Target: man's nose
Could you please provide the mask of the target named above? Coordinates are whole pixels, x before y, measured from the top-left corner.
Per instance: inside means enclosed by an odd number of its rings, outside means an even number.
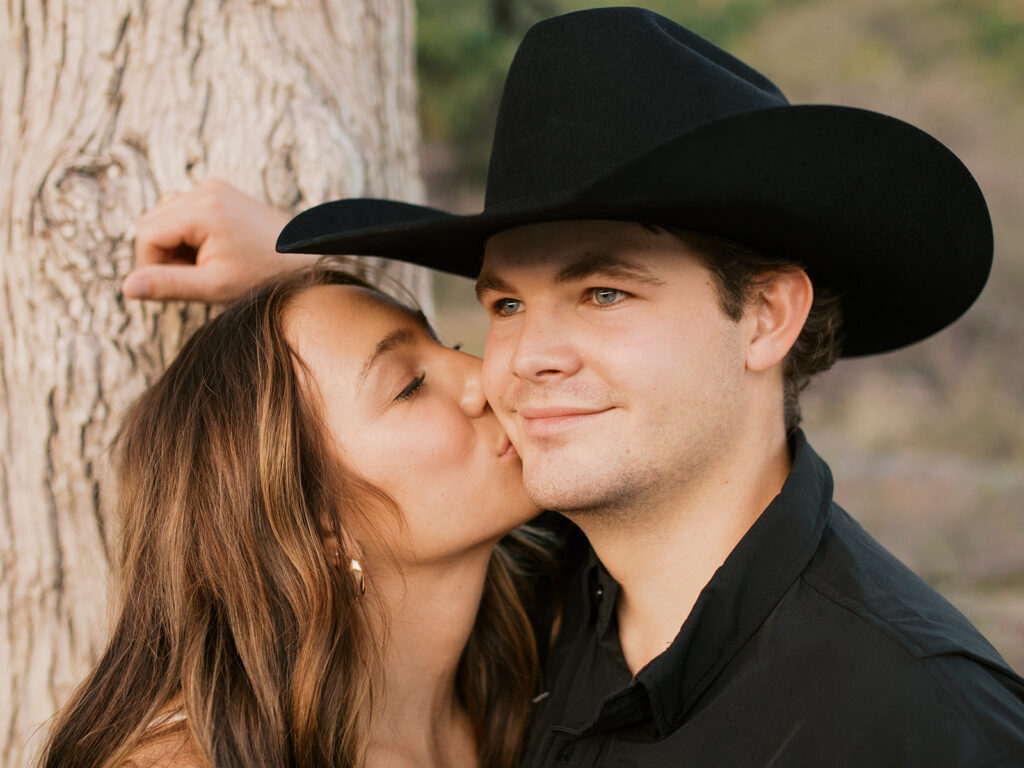
[[[558,317],[556,313],[526,312],[517,330],[511,364],[513,372],[518,378],[539,383],[575,373],[580,368],[580,355],[571,340],[570,329],[564,319]]]

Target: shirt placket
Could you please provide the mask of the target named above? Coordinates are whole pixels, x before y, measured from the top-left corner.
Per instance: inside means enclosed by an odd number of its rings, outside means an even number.
[[[546,768],[598,768],[607,740],[615,738],[615,732],[623,728],[633,727],[650,719],[649,703],[646,692],[642,686],[634,684],[628,688],[609,697],[602,705],[599,713],[593,722],[574,727],[555,727],[550,730],[547,742],[542,749],[543,759],[540,764]]]

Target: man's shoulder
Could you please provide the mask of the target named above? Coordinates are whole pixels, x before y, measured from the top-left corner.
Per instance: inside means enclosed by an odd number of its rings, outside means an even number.
[[[872,537],[838,505],[833,504],[829,520],[816,554],[803,573],[802,581],[836,606],[857,616],[867,626],[902,648],[904,653],[916,658],[932,658],[951,653],[973,656],[996,667],[1009,669],[1006,663],[988,641],[959,610]]]
[[[966,740],[990,747],[994,755],[1009,747],[1019,756],[1024,755],[1024,683],[980,632],[958,610],[871,537],[839,507],[835,507],[817,553],[779,610],[788,621],[815,626],[815,632],[805,638],[791,637],[793,656],[809,667],[827,671],[828,684],[836,696],[871,704],[871,710],[850,717],[873,720],[873,728],[883,729],[886,720],[921,733],[937,733],[937,741],[948,740],[951,745]]]

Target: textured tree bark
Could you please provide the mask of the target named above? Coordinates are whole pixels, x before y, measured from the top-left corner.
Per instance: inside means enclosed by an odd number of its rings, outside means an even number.
[[[211,310],[197,305],[128,303],[119,296],[119,282],[131,267],[133,222],[164,193],[216,175],[282,208],[302,208],[335,196],[364,195],[421,198],[413,77],[413,0],[8,0],[0,20],[0,505],[0,765],[27,763],[41,732],[38,728],[64,700],[98,653],[107,627],[106,590],[116,545],[108,448],[124,408]],[[421,270],[390,269],[428,304],[428,279]]]

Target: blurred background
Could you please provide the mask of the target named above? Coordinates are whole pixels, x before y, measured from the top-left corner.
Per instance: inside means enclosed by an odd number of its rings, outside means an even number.
[[[813,384],[803,397],[806,430],[813,446],[829,461],[836,479],[836,499],[878,539],[959,607],[989,638],[1018,671],[1024,671],[1024,151],[1024,4],[1019,0],[654,0],[642,3],[563,0],[419,0],[418,58],[425,169],[430,203],[455,212],[472,213],[482,209],[487,160],[501,85],[516,45],[531,22],[560,12],[605,5],[642,5],[674,19],[734,53],[770,77],[794,103],[837,103],[885,112],[920,126],[950,147],[972,170],[986,195],[995,225],[996,258],[990,281],[978,303],[953,327],[908,349],[868,359],[843,361]],[[436,284],[439,330],[447,341],[481,355],[487,319],[474,300],[470,281],[444,276]]]

